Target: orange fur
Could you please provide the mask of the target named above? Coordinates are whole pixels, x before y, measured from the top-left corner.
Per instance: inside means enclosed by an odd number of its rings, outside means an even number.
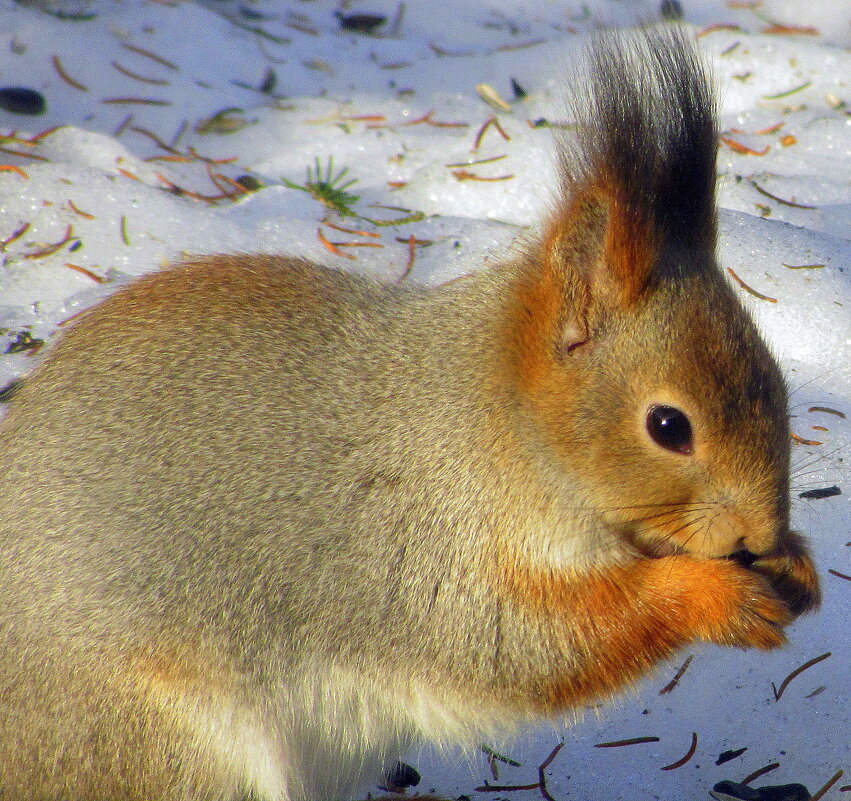
[[[770,649],[786,642],[780,628],[792,619],[785,605],[775,597],[767,582],[730,561],[698,559],[685,555],[647,559],[573,575],[531,566],[504,549],[494,571],[497,591],[555,629],[566,654],[579,655],[572,666],[566,661],[566,672],[553,680],[539,701],[542,711],[554,713],[610,694],[635,681],[654,664],[697,638],[722,644]]]

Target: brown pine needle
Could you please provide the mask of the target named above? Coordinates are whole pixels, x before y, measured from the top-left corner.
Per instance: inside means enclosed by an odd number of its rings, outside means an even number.
[[[473,146],[471,149],[473,153],[478,150],[480,146],[485,133],[489,128],[494,127],[499,133],[505,141],[510,141],[510,137],[501,126],[496,116],[492,116],[481,126],[476,135]]]
[[[795,208],[809,210],[816,209],[816,206],[800,204],[795,202],[786,200],[771,193],[764,189],[753,180],[749,180],[749,183],[761,194],[783,205]]]
[[[333,254],[347,258],[351,260],[356,260],[356,256],[343,252],[338,246],[331,242],[325,237],[321,228],[321,227],[317,229],[317,237],[322,245]]]
[[[821,441],[805,439],[797,435],[793,432],[790,432],[791,439],[798,444],[810,446],[819,446],[825,444]]]
[[[755,297],[762,300],[774,303],[778,302],[776,298],[772,298],[761,293],[746,284],[732,269],[728,267],[727,271],[732,278],[738,283],[740,287]]]
[[[17,174],[26,179],[29,178],[28,174],[20,167],[16,165],[0,164],[0,172],[13,172]]]
[[[669,693],[675,688],[690,665],[695,655],[691,654],[688,657],[677,671],[672,680],[659,691],[659,695],[663,695]]]
[[[354,229],[342,226],[332,221],[326,219],[323,220],[323,224],[338,231],[355,235],[374,238],[380,238],[380,233]]]
[[[82,91],[88,92],[89,90],[87,86],[72,78],[66,71],[57,55],[52,55],[52,61],[53,65],[60,78],[66,83],[72,87]]]
[[[188,156],[180,155],[164,155],[162,156],[156,156],[148,157],[143,160],[146,162],[158,162],[181,163],[190,163],[194,160]]]
[[[791,34],[816,36],[820,33],[817,28],[810,26],[802,26],[773,23],[763,29],[763,33],[775,35],[786,35]]]
[[[30,222],[25,222],[17,229],[14,232],[4,239],[0,240],[0,251],[5,250],[7,246],[17,240],[24,235],[30,226]]]
[[[824,406],[812,406],[807,409],[808,413],[813,413],[817,412],[829,414],[836,416],[843,420],[846,419],[845,413],[836,409],[830,407]]]
[[[73,200],[69,199],[67,202],[70,209],[75,213],[87,219],[96,219],[95,215],[89,213],[84,211],[77,207]]]
[[[494,52],[508,52],[533,47],[543,43],[548,40],[542,38],[537,38],[514,44],[506,44],[495,48]]]
[[[187,197],[204,202],[212,204],[219,200],[228,199],[234,198],[231,194],[209,195],[204,195],[184,188],[177,185],[161,174],[156,174],[157,179],[161,181],[168,190],[181,197]]]
[[[839,770],[827,783],[814,794],[812,796],[810,801],[820,801],[832,787],[844,774],[844,770]]]
[[[48,245],[30,253],[24,254],[23,258],[31,259],[42,258],[52,255],[58,251],[74,238],[73,233],[73,226],[69,223],[63,237],[59,242]]]
[[[831,651],[809,660],[791,672],[781,683],[777,689],[772,684],[776,701],[780,699],[790,682],[806,670],[823,661],[831,656]]]
[[[167,106],[172,105],[170,101],[152,98],[130,97],[115,97],[113,98],[106,98],[101,100],[102,104],[119,105],[130,105]]]
[[[168,144],[160,137],[156,134],[148,129],[138,126],[133,126],[129,129],[146,137],[155,143],[159,147],[164,150],[173,155],[184,156],[180,152]]]
[[[72,269],[84,275],[97,283],[104,283],[106,279],[87,269],[79,265],[71,263],[64,263],[64,266]]]
[[[206,157],[201,154],[193,147],[189,146],[186,151],[195,159],[214,165],[221,165],[234,163],[238,160],[238,156],[217,158]]]
[[[128,113],[121,122],[116,130],[113,135],[116,138],[120,136],[130,125],[133,120],[133,113]]]
[[[464,169],[452,171],[453,176],[459,181],[469,180],[481,182],[495,182],[509,180],[513,178],[514,174],[508,174],[500,176],[490,177],[480,176]]]
[[[401,275],[397,280],[402,281],[406,279],[410,274],[414,266],[416,255],[416,247],[417,241],[412,233],[407,240],[408,248],[408,259],[405,267]]]
[[[556,745],[548,756],[539,767],[538,771],[539,777],[539,784],[540,792],[547,801],[556,801],[548,791],[545,772],[556,756],[562,748],[565,743],[561,742]]]
[[[719,140],[735,152],[740,154],[747,155],[764,156],[769,152],[770,146],[766,145],[760,152],[726,136],[721,136]]]
[[[218,181],[222,181],[233,190],[230,194],[232,198],[238,198],[246,194],[251,191],[237,181],[223,174],[212,172],[209,163],[207,167],[211,174],[215,176],[217,180],[213,181],[218,185]]]
[[[121,167],[116,167],[117,171],[123,176],[136,181],[140,181],[141,179],[133,173]]]
[[[536,784],[520,785],[495,785],[487,784],[474,788],[474,792],[500,792],[521,791],[539,789],[540,787],[540,783],[534,783]]]
[[[135,45],[128,43],[122,43],[122,45],[125,49],[148,58],[166,67],[175,71],[179,71],[179,67],[172,62],[156,54]]]
[[[227,176],[214,171],[211,164],[208,161],[205,166],[208,175],[211,181],[222,194],[222,199],[236,199],[248,193],[248,190],[241,184]]]
[[[693,731],[691,744],[686,754],[678,760],[661,768],[661,770],[668,771],[678,769],[687,763],[694,755],[696,751],[698,740],[697,733]]]
[[[21,158],[33,160],[35,161],[46,162],[50,161],[47,157],[33,153],[23,152],[0,146],[0,152],[9,155]]]
[[[723,31],[742,31],[741,27],[736,25],[719,23],[711,25],[703,29],[696,34],[694,38],[701,38],[712,33]]]
[[[116,61],[112,61],[111,64],[114,68],[126,76],[130,78],[147,84],[165,86],[169,85],[169,80],[153,78],[138,74]]]
[[[659,742],[661,738],[654,736],[645,736],[643,737],[637,737],[614,741],[605,742],[596,744],[594,747],[601,748],[611,748],[628,746],[646,743]]]
[[[785,122],[782,121],[775,124],[759,130],[753,133],[755,135],[766,135],[775,132],[784,126]]]
[[[755,771],[742,779],[741,784],[747,785],[759,778],[779,768],[781,763],[776,762],[775,763],[771,763]]]
[[[386,121],[386,117],[383,115],[346,115],[335,118],[338,120],[343,121],[378,122],[382,122]]]
[[[51,135],[64,126],[62,125],[57,125],[46,129],[36,134],[32,137],[25,141],[33,146],[38,143],[43,139]]]
[[[451,163],[444,165],[448,168],[462,168],[495,162],[507,158],[507,154],[502,154],[502,155],[462,162]]]
[[[371,123],[366,126],[370,129],[393,127],[411,126],[419,124],[426,124],[433,127],[444,128],[456,128],[469,127],[469,123],[461,122],[447,122],[434,120],[433,115],[437,112],[433,109],[424,115],[415,119],[396,123],[392,122],[384,123]]]

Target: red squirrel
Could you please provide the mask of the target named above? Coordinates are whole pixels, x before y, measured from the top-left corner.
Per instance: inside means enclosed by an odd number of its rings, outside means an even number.
[[[0,448],[7,477],[0,505],[0,797],[21,801],[335,801],[376,775],[414,741],[475,742],[497,727],[562,713],[617,692],[695,640],[768,650],[784,643],[783,627],[819,602],[818,580],[802,537],[790,530],[787,399],[781,371],[716,264],[716,118],[710,85],[693,44],[681,30],[650,30],[626,38],[604,34],[591,49],[588,98],[573,145],[564,145],[560,199],[542,233],[521,257],[435,288],[386,284],[281,255],[212,255],[189,260],[123,288],[82,316],[17,392],[0,427]]]

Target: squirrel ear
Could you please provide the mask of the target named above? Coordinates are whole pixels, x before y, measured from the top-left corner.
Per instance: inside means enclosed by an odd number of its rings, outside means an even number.
[[[580,191],[574,190],[569,202],[556,212],[546,229],[536,260],[540,274],[542,291],[556,292],[563,306],[558,320],[561,332],[560,348],[564,353],[588,341],[594,329],[613,311],[626,310],[636,302],[647,284],[658,251],[652,226],[623,198],[616,185],[598,179]],[[538,308],[546,309],[551,304],[545,303]]]
[[[615,182],[597,178],[578,191],[574,189],[569,203],[555,214],[547,228],[539,257],[542,270],[565,273],[564,280],[581,282],[586,285],[589,305],[602,311],[628,308],[635,303],[647,284],[658,253],[658,244],[653,225],[629,200]]]
[[[625,310],[635,303],[645,288],[656,255],[647,226],[626,211],[630,206],[620,201],[615,191],[600,181],[569,194],[553,215],[536,247],[522,264],[513,329],[524,383],[534,386],[564,357],[576,349],[593,342],[595,334],[612,314]]]
[[[656,257],[651,227],[636,216],[628,213],[629,206],[621,201],[616,191],[602,182],[596,182],[570,195],[552,217],[536,247],[522,263],[512,327],[521,384],[529,390],[545,386],[553,368],[576,350],[585,350],[612,315],[628,310],[645,291]]]

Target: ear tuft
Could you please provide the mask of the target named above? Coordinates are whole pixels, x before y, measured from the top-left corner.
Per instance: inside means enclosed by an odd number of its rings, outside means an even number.
[[[589,70],[581,82],[588,90],[573,103],[578,132],[573,141],[563,143],[561,155],[562,191],[561,206],[551,221],[545,241],[561,241],[575,235],[589,205],[603,207],[607,219],[599,265],[565,264],[563,269],[584,271],[594,299],[623,309],[635,302],[657,273],[672,267],[659,257],[665,252],[714,251],[716,231],[715,195],[717,135],[714,101],[707,76],[695,47],[682,28],[645,29],[628,37],[606,33],[597,38],[589,53]],[[688,269],[689,260],[679,260],[678,270]],[[706,260],[698,259],[693,264],[706,265]]]
[[[715,164],[717,145],[715,106],[707,77],[693,42],[682,29],[669,26],[664,29],[645,29],[628,36],[606,33],[597,38],[589,53],[589,71],[582,82],[588,91],[574,102],[578,129],[572,143],[564,143],[560,154],[562,187],[561,199],[525,269],[518,297],[519,342],[529,377],[544,375],[548,367],[591,342],[612,315],[628,311],[660,282],[677,279],[691,271],[715,269],[711,256],[715,245]]]

